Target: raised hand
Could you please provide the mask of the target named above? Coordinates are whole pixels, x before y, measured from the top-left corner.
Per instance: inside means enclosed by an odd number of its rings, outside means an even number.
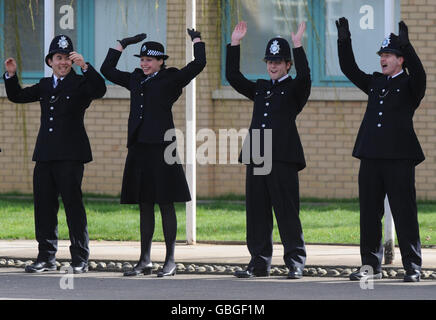
[[[17,63],[16,63],[15,59],[11,58],[8,58],[5,62],[5,70],[8,72],[8,76],[12,77],[13,76],[16,74],[17,67]]]
[[[247,30],[247,23],[244,21],[240,21],[235,27],[231,37],[231,45],[239,45],[241,40],[243,39],[246,34]]]
[[[345,17],[341,17],[340,19],[335,21],[338,32],[338,40],[342,40],[349,39],[351,36],[351,34],[349,30],[349,26],[348,21]]]
[[[192,41],[194,41],[194,39],[199,38],[197,39],[201,40],[201,33],[192,28],[193,29],[189,29],[188,27],[187,31],[189,35],[190,36]]]
[[[399,41],[400,47],[403,47],[409,44],[408,28],[404,21],[400,21],[399,26]]]
[[[306,24],[304,21],[300,23],[297,33],[295,35],[292,31],[291,35],[294,47],[295,48],[301,47],[302,45],[302,40],[304,33],[306,29]]]
[[[70,53],[69,57],[72,62],[80,67],[85,70],[87,69],[87,65],[82,55],[74,51]]]
[[[148,36],[144,33],[140,33],[142,34],[138,34],[132,37],[128,37],[121,40],[118,40],[124,50],[128,45],[129,45],[138,43],[145,39]]]

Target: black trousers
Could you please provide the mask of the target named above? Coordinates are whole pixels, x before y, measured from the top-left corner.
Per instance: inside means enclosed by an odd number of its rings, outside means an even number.
[[[420,270],[422,265],[421,248],[417,212],[415,182],[415,163],[411,160],[374,160],[362,159],[359,172],[360,229],[360,247],[362,264],[372,266],[376,271],[380,271],[383,257],[382,230],[382,219],[384,212],[384,199],[387,194],[395,226],[403,264],[405,270]]]
[[[59,207],[59,202],[58,197],[61,196],[64,205],[71,244],[70,249],[73,265],[82,262],[87,262],[89,257],[89,240],[86,214],[82,199],[81,185],[83,176],[84,167],[83,163],[75,161],[51,161],[49,162],[37,162],[34,169],[33,185],[34,197],[35,232],[38,243],[38,261],[54,261],[58,246],[58,224],[57,215]]]
[[[273,220],[272,207],[275,214],[282,243],[284,247],[284,262],[289,267],[297,267],[304,268],[306,257],[306,253],[302,229],[299,217],[299,189],[298,170],[295,164],[283,162],[273,161],[271,172],[267,175],[253,175],[253,165],[247,165],[246,172],[246,215],[247,243],[248,249],[251,255],[251,260],[248,266],[249,269],[262,270],[269,270],[270,268],[273,250],[273,240],[272,236],[273,226]]]

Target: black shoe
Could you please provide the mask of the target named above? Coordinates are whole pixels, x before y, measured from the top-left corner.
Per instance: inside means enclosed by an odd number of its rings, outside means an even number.
[[[74,274],[79,274],[88,272],[88,264],[85,262],[81,262],[77,264],[73,264],[71,265]]]
[[[365,271],[363,271],[357,270],[349,275],[349,279],[352,281],[360,281],[363,277],[366,280],[382,279],[382,272],[380,271],[376,271],[374,274],[370,275]]]
[[[124,272],[123,276],[137,276],[141,274],[147,275],[151,275],[152,273],[152,264],[150,261],[150,263],[144,266],[136,265],[132,270]]]
[[[158,272],[157,277],[159,277],[174,276],[176,273],[176,266],[173,266],[172,268],[166,271],[164,270],[166,269],[165,267],[161,270]]]
[[[235,271],[234,276],[236,276],[238,278],[243,278],[262,277],[268,277],[269,275],[269,271],[263,270],[264,271],[260,271],[249,269],[245,269],[247,270],[241,270]]]
[[[301,268],[297,267],[289,267],[290,270],[287,277],[289,279],[301,279],[303,276],[303,270]]]
[[[421,274],[419,270],[409,270],[411,271],[407,271],[404,277],[404,282],[419,282],[420,280]]]
[[[34,263],[29,265],[26,265],[25,270],[25,272],[30,273],[39,273],[45,271],[56,271],[57,269],[56,263],[54,262],[44,262],[40,261],[39,263],[38,261]]]

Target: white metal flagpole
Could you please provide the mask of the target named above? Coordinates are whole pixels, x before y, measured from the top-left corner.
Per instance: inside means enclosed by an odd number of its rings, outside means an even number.
[[[50,43],[54,37],[55,29],[55,5],[54,0],[45,0],[44,3],[44,57],[49,51]],[[52,69],[44,63],[44,76],[49,78],[52,74]]]
[[[186,235],[187,243],[191,245],[196,244],[196,82],[194,78],[186,88],[186,170],[186,174],[192,200],[186,203]],[[186,28],[196,28],[196,0],[186,1]],[[190,38],[187,36],[186,47],[186,63],[192,62],[193,57],[193,45]]]
[[[384,233],[384,256],[385,264],[392,264],[395,256],[394,252],[395,244],[395,228],[393,219],[392,214],[387,196],[386,195],[384,205],[385,209],[384,216],[385,220]],[[394,32],[395,26],[395,20],[394,22],[395,14],[395,0],[385,0],[384,4],[385,10],[385,34],[386,38],[391,32]]]

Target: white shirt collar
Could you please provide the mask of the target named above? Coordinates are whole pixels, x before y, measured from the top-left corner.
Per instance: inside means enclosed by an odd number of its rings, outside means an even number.
[[[394,78],[398,76],[404,72],[404,70],[401,70],[401,71],[394,75],[389,78]]]
[[[289,74],[287,74],[285,75],[279,79],[278,80],[273,80],[273,84],[274,83],[277,81],[277,82],[281,82],[289,77]]]

